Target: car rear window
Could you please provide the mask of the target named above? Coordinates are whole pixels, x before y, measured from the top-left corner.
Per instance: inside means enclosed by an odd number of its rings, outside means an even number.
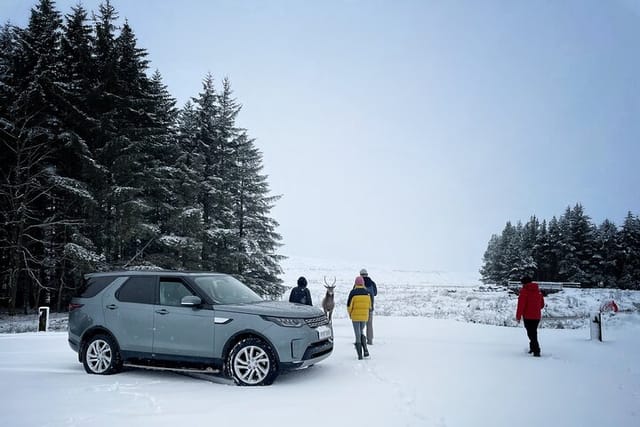
[[[113,276],[109,276],[107,277],[91,277],[83,280],[83,286],[80,290],[79,296],[82,298],[90,298],[95,296],[107,287],[111,283],[117,278]]]

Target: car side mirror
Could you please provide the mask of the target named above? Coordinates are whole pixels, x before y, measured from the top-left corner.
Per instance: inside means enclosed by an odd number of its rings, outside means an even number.
[[[181,305],[184,306],[188,306],[192,307],[199,306],[203,303],[200,297],[192,295],[187,295],[189,296],[184,296],[181,301]]]

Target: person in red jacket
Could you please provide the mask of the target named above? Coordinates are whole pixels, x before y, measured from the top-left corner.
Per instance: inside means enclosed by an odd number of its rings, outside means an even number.
[[[530,341],[529,348],[529,353],[533,353],[533,356],[540,357],[540,348],[537,335],[537,330],[541,317],[541,311],[544,306],[544,297],[540,291],[537,283],[533,282],[530,277],[526,276],[521,279],[522,287],[519,294],[516,315],[516,319],[519,325],[521,318],[523,318],[528,337]]]

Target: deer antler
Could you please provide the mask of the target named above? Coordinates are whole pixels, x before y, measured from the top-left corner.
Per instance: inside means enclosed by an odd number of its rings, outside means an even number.
[[[325,287],[326,287],[330,288],[335,287],[336,279],[335,275],[331,284],[327,283],[327,281],[326,276],[323,276],[324,284],[325,282]]]

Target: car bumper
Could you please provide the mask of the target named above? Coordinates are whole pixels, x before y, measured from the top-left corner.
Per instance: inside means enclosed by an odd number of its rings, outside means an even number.
[[[79,342],[70,337],[69,336],[68,343],[71,349],[77,353],[78,351],[79,353]]]
[[[301,341],[299,340],[293,340],[291,343],[291,350],[294,357],[288,361],[281,361],[281,366],[283,370],[287,370],[300,369],[317,363],[325,359],[330,356],[333,350],[333,337],[320,341],[310,343],[304,347],[300,349]]]

